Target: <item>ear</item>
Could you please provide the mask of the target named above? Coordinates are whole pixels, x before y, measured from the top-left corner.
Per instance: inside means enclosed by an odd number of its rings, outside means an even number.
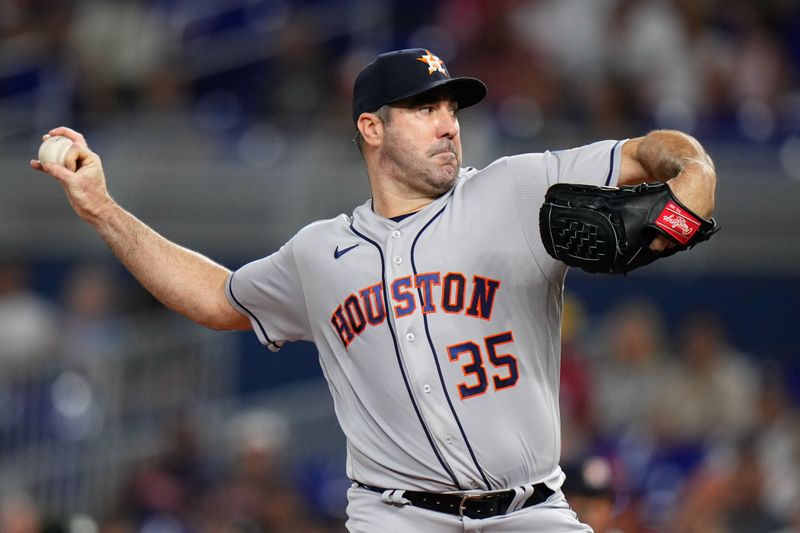
[[[376,115],[372,113],[362,113],[359,117],[357,123],[357,127],[362,137],[364,144],[373,147],[379,146],[382,141],[384,130],[384,125],[381,119]]]

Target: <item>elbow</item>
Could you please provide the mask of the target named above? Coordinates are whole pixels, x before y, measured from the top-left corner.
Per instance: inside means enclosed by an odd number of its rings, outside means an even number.
[[[221,322],[219,321],[215,322],[202,324],[206,327],[212,330],[221,332],[230,331],[247,331],[253,329],[248,319],[244,319],[243,321],[231,322]]]
[[[225,305],[199,310],[192,314],[186,316],[194,322],[202,326],[215,331],[242,331],[252,329],[251,323],[247,317],[236,310],[226,302]]]
[[[245,331],[253,329],[248,318],[234,311],[235,315],[231,315],[226,317],[216,317],[215,319],[207,320],[203,325],[215,331]]]

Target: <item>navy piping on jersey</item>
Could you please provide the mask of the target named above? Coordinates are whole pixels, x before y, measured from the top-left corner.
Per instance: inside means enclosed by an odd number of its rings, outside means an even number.
[[[418,212],[419,211],[414,211],[412,212],[400,215],[394,217],[390,217],[390,221],[391,220],[397,223],[405,219],[410,217]]]
[[[381,276],[383,288],[383,295],[385,311],[387,316],[386,324],[389,328],[392,338],[398,364],[411,402],[426,436],[433,451],[441,465],[451,479],[458,490],[463,490],[451,468],[447,465],[444,459],[441,455],[436,445],[424,420],[414,397],[403,365],[401,353],[399,349],[397,338],[391,323],[389,316],[390,308],[388,304],[387,287],[385,271],[385,262],[383,252],[379,244],[364,235],[354,228],[354,226],[351,222],[350,228],[353,233],[371,244],[377,249],[380,256],[381,264]]]
[[[614,169],[614,158],[615,152],[621,141],[617,141],[613,147],[610,153],[610,166],[608,175],[604,186],[609,186],[611,180],[613,175]]]
[[[232,273],[228,283],[228,289],[233,299],[236,303],[240,307],[255,321],[261,331],[262,334],[269,344],[278,348],[280,345],[270,339],[265,329],[260,321],[255,314],[251,312],[248,308],[243,305],[235,295],[233,289],[233,277],[236,272]]]
[[[486,490],[491,490],[492,486],[478,461],[452,403],[443,375],[437,352],[431,336],[427,315],[423,314],[423,320],[427,338],[437,370],[444,394],[451,412],[456,422],[462,437],[472,460],[486,486]],[[415,248],[419,238],[426,229],[443,213],[447,206],[445,205],[423,226],[413,240],[410,253],[411,258],[412,270],[415,276],[419,273],[415,263]],[[422,288],[418,287],[419,299],[423,302]]]

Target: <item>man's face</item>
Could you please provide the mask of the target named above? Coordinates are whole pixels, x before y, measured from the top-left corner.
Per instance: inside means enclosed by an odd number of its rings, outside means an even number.
[[[457,116],[457,104],[451,91],[445,89],[424,94],[391,105],[391,119],[383,125],[385,133],[380,153],[380,165],[406,192],[418,197],[435,198],[450,190],[454,184],[460,170],[462,153]]]

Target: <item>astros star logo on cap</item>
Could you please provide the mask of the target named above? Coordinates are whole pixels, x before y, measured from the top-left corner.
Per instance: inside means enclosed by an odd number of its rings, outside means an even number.
[[[429,50],[425,49],[426,54],[416,59],[427,64],[428,66],[428,74],[431,75],[432,73],[437,71],[443,74],[448,75],[444,67],[444,62],[434,55],[429,51]]]

